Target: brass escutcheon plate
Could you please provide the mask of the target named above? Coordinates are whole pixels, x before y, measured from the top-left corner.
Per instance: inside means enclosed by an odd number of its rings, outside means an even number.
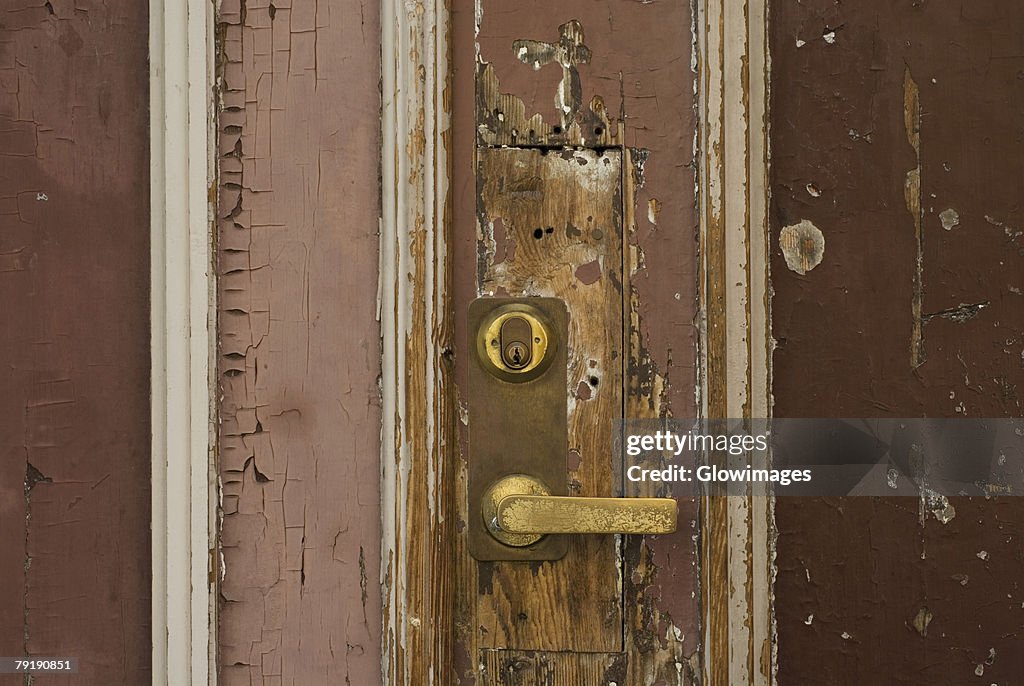
[[[469,355],[468,445],[469,551],[477,560],[557,560],[564,556],[568,548],[567,536],[526,534],[530,542],[518,535],[514,542],[501,542],[489,529],[483,507],[487,490],[504,478],[513,475],[529,475],[541,482],[551,495],[568,495],[567,360],[568,313],[564,301],[555,298],[528,297],[524,298],[479,298],[470,304],[468,315],[468,342],[473,352]],[[517,315],[530,322],[534,339],[529,362],[520,370],[509,369],[488,350],[500,355],[500,347],[491,344],[504,322]]]

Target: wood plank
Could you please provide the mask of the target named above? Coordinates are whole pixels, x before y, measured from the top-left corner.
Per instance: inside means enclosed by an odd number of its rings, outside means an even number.
[[[578,652],[570,653],[503,650],[482,650],[483,662],[482,676],[484,682],[504,686],[611,686],[626,683],[626,659],[624,653],[592,653]]]
[[[218,229],[221,420],[219,454],[223,501],[220,640],[221,684],[332,683],[380,681],[381,603],[378,591],[380,538],[380,409],[379,402],[380,330],[377,318],[380,34],[378,8],[345,1],[328,7],[313,0],[295,0],[287,4],[222,2],[219,15],[223,106],[219,115],[219,200]]]
[[[6,4],[0,37],[0,310],[0,547],[0,655],[77,656],[81,668],[77,675],[40,677],[48,683],[147,683],[150,678],[150,622],[149,205],[147,4],[125,0],[54,2]],[[6,676],[3,683],[22,682],[22,677]]]
[[[779,249],[773,255],[776,415],[781,416],[873,416],[984,417],[1021,416],[1020,388],[1024,388],[1024,309],[1020,295],[1024,265],[1017,228],[1024,224],[1018,189],[1024,162],[1021,134],[1020,45],[1021,5],[984,0],[961,5],[917,5],[875,1],[849,6],[816,0],[772,6],[773,231],[808,219],[824,234],[823,262],[802,276],[789,269]],[[914,499],[780,499],[776,510],[779,533],[777,594],[779,682],[874,682],[882,673],[890,683],[1010,683],[1024,673],[1024,656],[1019,649],[1022,627],[1021,501],[1015,498],[980,500],[950,498],[956,517],[943,523]]]

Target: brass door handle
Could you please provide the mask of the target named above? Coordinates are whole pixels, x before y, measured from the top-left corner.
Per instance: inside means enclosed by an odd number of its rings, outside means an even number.
[[[670,498],[615,498],[552,496],[542,482],[527,475],[516,474],[504,477],[491,486],[484,495],[482,512],[487,528],[496,539],[507,545],[521,547],[533,544],[546,534],[654,534],[675,532],[677,525],[677,502]]]

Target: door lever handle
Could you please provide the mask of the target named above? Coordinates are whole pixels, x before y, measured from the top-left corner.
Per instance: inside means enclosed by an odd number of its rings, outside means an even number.
[[[675,532],[677,525],[677,502],[671,498],[619,498],[552,496],[542,482],[527,475],[517,474],[504,477],[491,486],[484,495],[482,510],[486,526],[493,536],[504,544],[519,547],[531,545],[546,534],[654,534]]]

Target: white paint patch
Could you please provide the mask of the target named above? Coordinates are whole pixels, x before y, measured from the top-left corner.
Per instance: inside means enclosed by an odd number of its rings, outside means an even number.
[[[985,217],[986,222],[993,226],[1003,229],[1007,237],[1012,241],[1014,241],[1018,238],[1024,235],[1024,231],[1000,221],[991,216],[987,215]]]
[[[956,515],[956,511],[954,507],[949,501],[947,497],[929,489],[923,489],[921,495],[921,504],[924,509],[929,512],[941,523],[947,524],[954,519]]]
[[[660,213],[661,208],[661,204],[659,200],[655,198],[651,198],[648,202],[648,210],[647,214],[649,223],[652,225],[657,225],[658,214]]]
[[[807,616],[807,617],[804,621],[805,625],[809,625],[808,626],[812,625],[814,618],[814,614],[812,613]]]
[[[948,208],[940,213],[939,216],[943,228],[948,231],[960,224],[960,218],[958,212],[952,208]]]
[[[797,39],[795,43],[797,48],[801,48],[806,45],[806,41],[805,41],[801,39]]]
[[[822,232],[809,220],[803,220],[797,224],[784,227],[780,234],[780,245],[788,268],[802,276],[820,264],[823,258],[825,242]]]
[[[977,552],[976,556],[980,559],[984,561],[987,561],[989,557],[989,553],[984,550]]]
[[[826,43],[830,45],[835,44],[836,40],[836,33],[833,29],[823,34],[822,36]]]
[[[821,191],[816,185],[812,183],[808,183],[805,187],[808,194],[812,197],[817,198],[821,196]]]

